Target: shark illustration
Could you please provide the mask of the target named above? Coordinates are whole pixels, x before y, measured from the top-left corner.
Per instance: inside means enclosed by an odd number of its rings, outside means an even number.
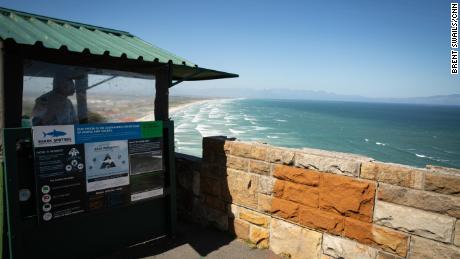
[[[66,132],[58,131],[55,129],[53,131],[46,133],[47,132],[43,132],[43,137],[49,136],[53,137],[57,137],[64,136],[67,134]]]

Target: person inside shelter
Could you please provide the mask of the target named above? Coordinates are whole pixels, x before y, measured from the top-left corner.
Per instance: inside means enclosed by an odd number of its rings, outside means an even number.
[[[42,95],[35,100],[35,104],[32,111],[31,117],[33,126],[50,125],[59,125],[78,124],[78,118],[72,103],[67,97],[74,95],[75,93],[75,85],[71,76],[66,73],[55,74],[53,81],[53,89],[49,92]]]

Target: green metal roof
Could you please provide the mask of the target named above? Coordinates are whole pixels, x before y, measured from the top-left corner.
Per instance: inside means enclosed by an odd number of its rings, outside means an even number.
[[[60,49],[64,47],[69,51],[78,52],[86,51],[96,55],[108,55],[114,57],[122,57],[123,54],[129,59],[137,60],[141,59],[145,61],[165,63],[171,62],[173,65],[173,79],[187,81],[237,77],[239,75],[204,68],[200,68],[192,62],[177,56],[172,53],[151,44],[127,32],[69,21],[22,12],[4,8],[0,8],[0,39],[5,40],[10,39],[19,44],[32,45],[41,43],[43,47],[51,49]]]

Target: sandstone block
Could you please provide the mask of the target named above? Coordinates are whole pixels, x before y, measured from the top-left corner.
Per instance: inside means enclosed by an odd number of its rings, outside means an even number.
[[[460,248],[454,246],[448,245],[419,237],[413,236],[411,239],[411,248],[410,259],[447,259],[460,258]]]
[[[313,207],[318,207],[318,203],[319,193],[318,188],[313,187],[309,187],[304,185],[297,184],[289,182],[285,182],[283,194],[283,199],[289,200],[295,202],[308,206]]]
[[[274,186],[273,189],[274,197],[282,198],[284,191],[284,187],[286,182],[281,180],[275,180]]]
[[[290,220],[296,222],[298,222],[299,210],[299,205],[293,202],[287,201],[282,199],[274,198],[273,197],[272,204],[271,213],[282,218]]]
[[[342,233],[344,226],[344,220],[342,216],[332,213],[327,212],[314,208],[310,208],[302,206],[299,211],[299,223],[305,226],[339,235]]]
[[[377,250],[371,247],[355,242],[351,240],[327,234],[323,234],[323,240],[322,249],[324,254],[328,255],[334,258],[355,259],[375,259],[377,255]]]
[[[202,175],[200,182],[200,190],[202,194],[206,194],[211,195],[218,197],[220,197],[221,191],[221,182],[218,180],[212,178],[204,177]]]
[[[268,195],[260,194],[258,194],[258,203],[257,210],[262,212],[269,213],[271,212],[272,206],[272,197]]]
[[[360,155],[355,154],[351,153],[347,153],[334,151],[330,151],[321,149],[307,148],[305,147],[300,150],[304,153],[322,156],[339,158],[351,160],[362,161],[360,162],[366,161],[370,161],[374,160],[374,159]]]
[[[376,162],[364,162],[361,167],[361,177],[367,179],[391,184],[396,185],[418,189],[422,189],[423,181],[425,170],[423,170],[411,167],[393,164]]]
[[[448,195],[439,194],[431,192],[411,189],[387,184],[380,184],[379,186],[377,199],[392,203],[403,205],[420,209],[448,215],[458,218],[460,218],[460,197],[456,197]]]
[[[322,174],[321,176],[319,192],[319,207],[326,211],[338,213],[342,215],[351,217],[365,221],[371,221],[374,203],[375,191],[375,183],[338,175],[328,174]]]
[[[256,209],[257,207],[257,191],[259,176],[250,174],[243,172],[229,169],[227,176],[227,185],[222,188],[223,192],[222,196],[226,201],[237,204]]]
[[[270,217],[261,213],[242,208],[240,208],[239,214],[239,218],[255,225],[267,228],[269,225],[270,221]]]
[[[314,169],[325,172],[329,172],[331,173],[358,177],[360,170],[361,162],[355,160],[338,158],[308,154],[296,152],[295,157],[295,164],[297,167],[301,167],[310,169]]]
[[[273,192],[274,182],[275,182],[274,178],[265,176],[260,176],[259,179],[259,185],[257,191],[259,193],[261,193],[267,195],[271,195]]]
[[[403,259],[403,257],[397,256],[393,254],[388,253],[380,251],[379,251],[376,259]]]
[[[252,174],[253,173],[264,175],[270,175],[270,163],[265,162],[261,161],[251,160],[249,162],[249,170]]]
[[[363,244],[366,244],[378,247],[386,251],[405,257],[407,253],[408,247],[408,240],[409,236],[399,232],[374,225],[373,224],[360,221],[349,218],[346,218],[345,221],[344,236],[354,239]]]
[[[450,242],[452,238],[452,235],[455,219],[451,217],[439,214],[428,212],[421,210],[389,203],[378,201],[374,213],[374,223],[402,231],[428,238],[446,242]]]
[[[230,219],[230,225],[232,226],[230,230],[233,234],[234,234],[239,238],[245,240],[249,240],[249,238],[250,224],[246,222],[236,218],[237,219]]]
[[[255,144],[253,144],[251,148],[251,151],[249,157],[250,158],[263,161],[267,161],[268,152],[268,148],[269,149],[267,145]]]
[[[460,220],[457,220],[455,227],[454,239],[454,243],[456,246],[460,246]]]
[[[251,153],[251,144],[249,143],[234,141],[231,146],[230,155],[242,157],[246,157],[246,158],[250,157]]]
[[[271,148],[267,151],[268,153],[268,158],[269,162],[274,163],[289,165],[293,165],[294,163],[294,155],[295,155],[294,151],[288,149],[276,148]]]
[[[436,192],[444,194],[452,195],[460,197],[460,174],[453,174],[437,172],[435,173],[427,173],[425,177],[425,190],[430,191]]]
[[[264,228],[254,226],[250,226],[250,231],[249,240],[259,248],[268,248],[269,244],[269,230]]]
[[[430,172],[439,173],[447,173],[453,175],[460,175],[460,169],[454,168],[445,167],[441,166],[431,165],[426,165],[426,167]]]
[[[318,186],[320,178],[320,173],[317,171],[309,169],[297,168],[288,166],[280,165],[275,165],[273,176],[279,179],[289,181],[300,184],[311,186]]]
[[[249,161],[249,160],[244,158],[233,156],[227,156],[226,166],[229,168],[246,172],[248,171]]]
[[[273,252],[277,254],[283,254],[293,259],[300,258],[320,258],[321,254],[321,244],[322,234],[315,231],[309,230],[281,220],[272,219],[271,224],[271,228],[270,247]]]

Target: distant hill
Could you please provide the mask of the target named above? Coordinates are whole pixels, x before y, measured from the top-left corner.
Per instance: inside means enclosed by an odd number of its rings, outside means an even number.
[[[317,100],[340,101],[363,102],[397,103],[419,104],[438,105],[451,105],[460,106],[460,94],[442,95],[424,97],[402,98],[372,98],[355,95],[344,95],[321,91],[282,89],[253,89],[231,88],[216,88],[212,89],[206,88],[184,88],[178,87],[172,89],[171,94],[176,95],[202,97],[246,98],[267,99],[296,99]]]

